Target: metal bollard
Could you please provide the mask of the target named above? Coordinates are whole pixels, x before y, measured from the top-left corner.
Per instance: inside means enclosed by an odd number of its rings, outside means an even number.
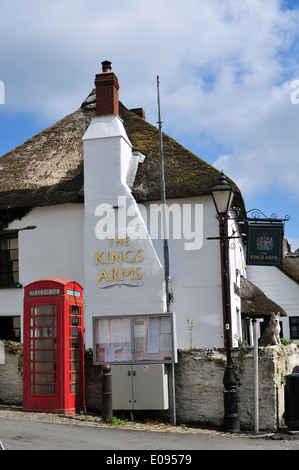
[[[112,390],[111,371],[111,367],[108,363],[107,365],[102,365],[101,370],[102,368],[102,410],[103,420],[107,420],[112,418],[113,416],[112,403]]]

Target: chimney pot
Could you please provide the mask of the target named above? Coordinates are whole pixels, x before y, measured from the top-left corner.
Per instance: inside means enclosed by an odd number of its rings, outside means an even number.
[[[132,112],[144,120],[146,120],[146,116],[145,111],[141,108],[133,108],[135,109],[130,109],[131,113]]]
[[[111,62],[109,61],[104,61],[100,64],[102,64],[102,69],[103,73],[107,73],[111,72],[112,67],[111,66]]]

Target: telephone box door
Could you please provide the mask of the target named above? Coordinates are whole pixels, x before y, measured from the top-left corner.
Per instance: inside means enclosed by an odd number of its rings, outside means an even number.
[[[28,411],[40,411],[69,414],[84,410],[84,352],[83,329],[83,308],[82,287],[76,282],[58,278],[47,278],[30,284],[25,287],[24,308],[24,345],[23,378],[23,410]]]

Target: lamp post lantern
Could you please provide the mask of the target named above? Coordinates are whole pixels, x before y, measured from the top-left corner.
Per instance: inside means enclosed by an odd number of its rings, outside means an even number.
[[[224,389],[224,430],[231,432],[239,432],[240,428],[239,421],[236,382],[232,365],[231,354],[231,312],[229,286],[229,279],[228,238],[227,223],[229,216],[229,211],[234,195],[234,191],[229,185],[222,171],[219,179],[218,184],[211,189],[211,192],[216,209],[219,222],[222,263],[223,300],[225,328],[225,339],[227,362],[223,379]]]

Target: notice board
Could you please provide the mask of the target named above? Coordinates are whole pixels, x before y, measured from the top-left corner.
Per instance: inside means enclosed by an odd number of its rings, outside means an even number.
[[[177,354],[175,328],[175,313],[169,313],[144,315],[97,317],[93,317],[93,343],[94,365],[109,364],[117,364],[172,363],[177,362]]]

